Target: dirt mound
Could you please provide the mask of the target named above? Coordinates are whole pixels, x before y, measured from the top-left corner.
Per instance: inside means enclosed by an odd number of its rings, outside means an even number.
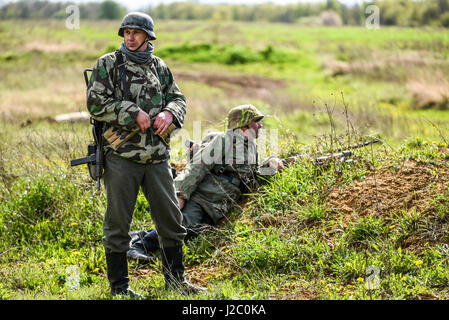
[[[283,80],[270,79],[255,75],[234,75],[228,74],[206,73],[178,73],[177,75],[180,79],[194,81],[203,82],[209,85],[218,87],[227,88],[230,86],[242,87],[247,89],[250,88],[260,89],[261,88],[277,88],[285,86]]]
[[[63,53],[75,51],[80,51],[85,50],[85,46],[81,44],[77,43],[52,43],[46,42],[37,41],[33,42],[26,43],[23,47],[24,51],[36,51],[48,53]]]
[[[413,161],[407,161],[398,169],[394,169],[389,167],[383,168],[367,176],[365,180],[357,181],[345,188],[333,190],[327,197],[328,205],[332,208],[343,214],[343,220],[346,221],[369,215],[376,216],[387,216],[394,212],[405,210],[409,212],[416,210],[420,212],[429,212],[435,209],[433,201],[438,193],[442,193],[447,192],[447,183],[449,180],[449,173],[447,168],[421,164]]]
[[[285,85],[284,81],[282,80],[271,79],[255,75],[240,75],[223,74],[198,72],[196,73],[177,73],[177,78],[183,80],[199,82],[203,82],[210,86],[219,88],[229,95],[236,96],[240,96],[244,93],[244,96],[256,97],[262,99],[268,99],[272,96],[275,89],[284,87]]]

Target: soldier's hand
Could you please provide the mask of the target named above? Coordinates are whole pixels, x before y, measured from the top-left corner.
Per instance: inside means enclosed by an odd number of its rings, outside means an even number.
[[[178,197],[177,200],[178,198],[178,202],[180,210],[182,210],[185,204],[185,200],[181,198]]]
[[[168,111],[161,111],[155,118],[154,125],[153,123],[153,128],[157,129],[155,133],[156,135],[164,132],[170,125],[173,121],[173,115]]]
[[[273,158],[269,160],[269,166],[274,169],[280,172],[281,171],[285,169],[285,165],[284,165],[283,161],[278,158]]]
[[[145,111],[141,110],[140,110],[138,114],[136,119],[136,123],[142,132],[145,132],[151,125],[151,121],[150,117]]]

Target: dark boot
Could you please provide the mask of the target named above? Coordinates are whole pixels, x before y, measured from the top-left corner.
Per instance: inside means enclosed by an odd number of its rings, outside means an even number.
[[[142,264],[146,264],[157,261],[155,256],[151,254],[147,254],[147,253],[142,245],[141,247],[139,244],[133,244],[126,254],[127,258],[130,260],[137,260],[138,263]]]
[[[154,254],[159,248],[159,244],[158,237],[156,230],[152,229],[147,232],[143,231],[138,232],[132,235],[131,246],[127,254],[128,259],[132,260],[136,260],[140,263],[147,263],[154,262],[156,258]]]
[[[144,230],[137,231],[133,231],[128,234],[131,236],[131,244],[132,244],[143,239],[147,233],[154,229],[150,229],[148,232]]]
[[[148,254],[153,253],[160,249],[160,247],[158,235],[157,231],[155,229],[151,229],[141,238],[141,242],[144,249]]]
[[[128,267],[126,253],[106,253],[107,270],[107,274],[110,285],[111,290],[111,294],[114,296],[119,294],[132,296],[131,297],[135,299],[142,298],[142,296],[129,288]]]
[[[163,272],[165,280],[165,285],[166,289],[171,289],[180,290],[181,294],[186,294],[197,293],[201,291],[205,291],[206,289],[189,283],[184,277],[184,273],[183,254],[182,245],[178,245],[180,246],[162,248],[162,262]]]

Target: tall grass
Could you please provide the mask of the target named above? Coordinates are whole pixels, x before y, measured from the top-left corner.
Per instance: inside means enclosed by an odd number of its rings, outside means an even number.
[[[431,214],[398,212],[392,216],[363,218],[344,224],[339,213],[326,206],[326,196],[330,189],[350,184],[368,174],[381,163],[373,161],[373,154],[368,150],[360,150],[355,155],[356,162],[349,164],[338,162],[319,168],[306,158],[289,167],[281,174],[265,183],[257,193],[250,195],[248,203],[233,213],[225,223],[206,232],[200,237],[188,243],[185,248],[187,270],[194,276],[194,280],[209,285],[209,293],[198,298],[236,299],[300,297],[307,293],[310,299],[417,299],[425,297],[446,298],[444,288],[448,277],[445,259],[444,227],[447,223],[447,192],[435,196],[436,211]],[[85,140],[69,134],[73,129],[71,125],[58,126],[56,131],[50,124],[43,135],[8,137],[12,141],[20,141],[25,137],[30,138],[26,147],[19,148],[29,160],[20,164],[21,177],[13,175],[15,150],[2,146],[2,181],[10,179],[8,191],[3,193],[0,219],[2,228],[1,256],[2,267],[1,298],[6,299],[109,299],[103,248],[101,244],[101,223],[106,204],[103,192],[98,194],[87,176],[86,168],[69,168],[68,160],[79,152],[67,152],[74,145],[81,151]],[[130,262],[132,285],[145,293],[151,287],[148,297],[155,299],[170,299],[181,297],[163,289],[163,281],[158,264],[143,268]],[[443,154],[429,152],[434,147],[433,143],[410,141],[390,161],[403,161],[411,157],[432,160],[445,159]],[[132,229],[145,229],[153,226],[144,197],[139,194]],[[315,144],[305,147],[293,139],[285,156],[298,152],[313,155],[329,146],[329,140],[318,140]],[[68,268],[75,265],[80,271],[80,288],[74,291],[67,288]],[[416,235],[433,244],[421,244],[418,251],[401,249]],[[367,285],[369,276],[368,267],[378,272],[379,280],[374,289]],[[384,150],[377,148],[374,159],[385,158]],[[62,131],[68,139],[67,145],[58,142]],[[151,276],[141,277],[141,272],[152,269]],[[18,127],[4,125],[5,132]],[[64,148],[65,152],[56,152],[56,147]],[[288,293],[282,290],[286,287],[292,288]],[[34,165],[46,161],[47,165]],[[41,152],[42,147],[50,153]]]

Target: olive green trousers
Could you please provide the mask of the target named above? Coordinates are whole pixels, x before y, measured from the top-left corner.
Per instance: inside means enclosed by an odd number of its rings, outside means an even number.
[[[176,196],[172,173],[168,161],[156,164],[140,164],[118,156],[108,151],[105,156],[103,176],[107,199],[107,207],[103,222],[103,244],[106,252],[128,252],[131,238],[129,233],[138,194],[140,187],[150,206],[151,217],[159,236],[159,243],[164,247],[172,247],[182,244],[187,231],[182,225],[182,214],[179,208]]]

